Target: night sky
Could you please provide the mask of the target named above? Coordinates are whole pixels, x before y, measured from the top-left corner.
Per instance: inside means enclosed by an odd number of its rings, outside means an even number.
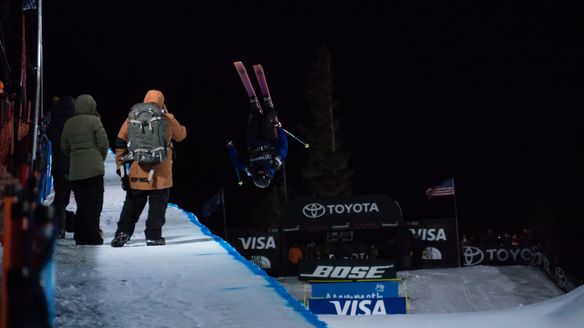
[[[188,130],[187,140],[176,145],[175,184],[170,200],[197,214],[205,200],[224,185],[229,221],[243,220],[236,212],[252,187],[237,187],[234,172],[223,146],[225,138],[233,138],[242,148],[248,107],[246,94],[231,62],[241,60],[248,66],[262,63],[283,126],[293,132],[307,120],[306,77],[320,45],[329,46],[345,146],[352,154],[355,194],[389,194],[401,204],[406,220],[452,216],[453,198],[427,200],[424,190],[454,175],[457,191],[458,214],[462,228],[480,230],[492,225],[512,230],[532,221],[536,206],[549,208],[566,234],[580,234],[572,225],[584,226],[582,138],[581,120],[577,119],[582,108],[583,67],[582,18],[578,11],[559,7],[551,1],[514,2],[510,1],[488,1],[481,8],[473,1],[356,1],[349,3],[306,1],[213,1],[207,4],[197,1],[132,2],[120,1],[58,1],[45,3],[44,30],[45,96],[89,94],[94,95],[112,144],[131,104],[141,101],[148,88],[160,89],[166,96],[167,106]],[[305,158],[303,147],[291,140],[286,172],[292,196]]]

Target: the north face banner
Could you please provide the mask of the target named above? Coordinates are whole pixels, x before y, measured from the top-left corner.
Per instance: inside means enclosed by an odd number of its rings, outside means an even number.
[[[283,228],[287,230],[317,230],[340,229],[354,229],[375,228],[387,226],[397,226],[402,219],[402,214],[399,204],[391,197],[384,195],[358,195],[360,196],[325,198],[314,198],[291,200],[283,214]]]
[[[283,272],[281,257],[280,253],[282,248],[280,238],[280,234],[276,232],[267,232],[264,230],[229,230],[228,241],[242,256],[256,264],[270,274]]]
[[[414,235],[418,238],[418,242],[421,244],[422,254],[421,264],[423,268],[439,268],[454,267],[458,266],[459,260],[457,239],[456,224],[454,219],[439,219],[435,220],[421,220],[417,221],[403,222],[402,228],[406,228]]]
[[[299,267],[299,280],[316,281],[375,281],[392,279],[396,278],[396,268],[394,260],[338,260],[305,260],[300,262]]]

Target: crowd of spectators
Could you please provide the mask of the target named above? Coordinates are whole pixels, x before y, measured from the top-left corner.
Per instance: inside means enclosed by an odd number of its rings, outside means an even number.
[[[488,229],[484,232],[474,235],[464,232],[460,236],[461,250],[466,246],[475,246],[485,248],[518,248],[531,247],[535,244],[532,230],[526,227],[516,231],[511,232],[507,231],[496,232],[492,229]]]

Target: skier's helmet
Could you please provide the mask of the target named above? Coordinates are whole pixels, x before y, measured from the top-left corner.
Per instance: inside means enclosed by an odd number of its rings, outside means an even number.
[[[256,187],[261,188],[266,188],[270,185],[272,177],[269,173],[269,172],[263,169],[258,169],[253,176],[253,181]]]

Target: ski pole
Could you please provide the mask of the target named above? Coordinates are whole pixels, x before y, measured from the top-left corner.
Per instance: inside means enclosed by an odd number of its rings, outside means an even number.
[[[305,141],[303,141],[287,130],[283,128],[282,128],[285,133],[286,133],[299,142],[303,144],[305,148],[309,148],[309,144],[304,142]]]
[[[239,172],[236,166],[234,165],[235,172],[237,177],[239,187],[240,186],[243,184],[243,183],[240,177]]]
[[[240,187],[243,183],[240,177],[238,166],[236,164],[233,159],[231,161],[235,171],[238,182],[238,184]],[[232,141],[228,139],[226,143],[226,147],[229,153],[230,146],[231,147],[235,146],[234,145]],[[230,156],[231,158],[231,155]]]

